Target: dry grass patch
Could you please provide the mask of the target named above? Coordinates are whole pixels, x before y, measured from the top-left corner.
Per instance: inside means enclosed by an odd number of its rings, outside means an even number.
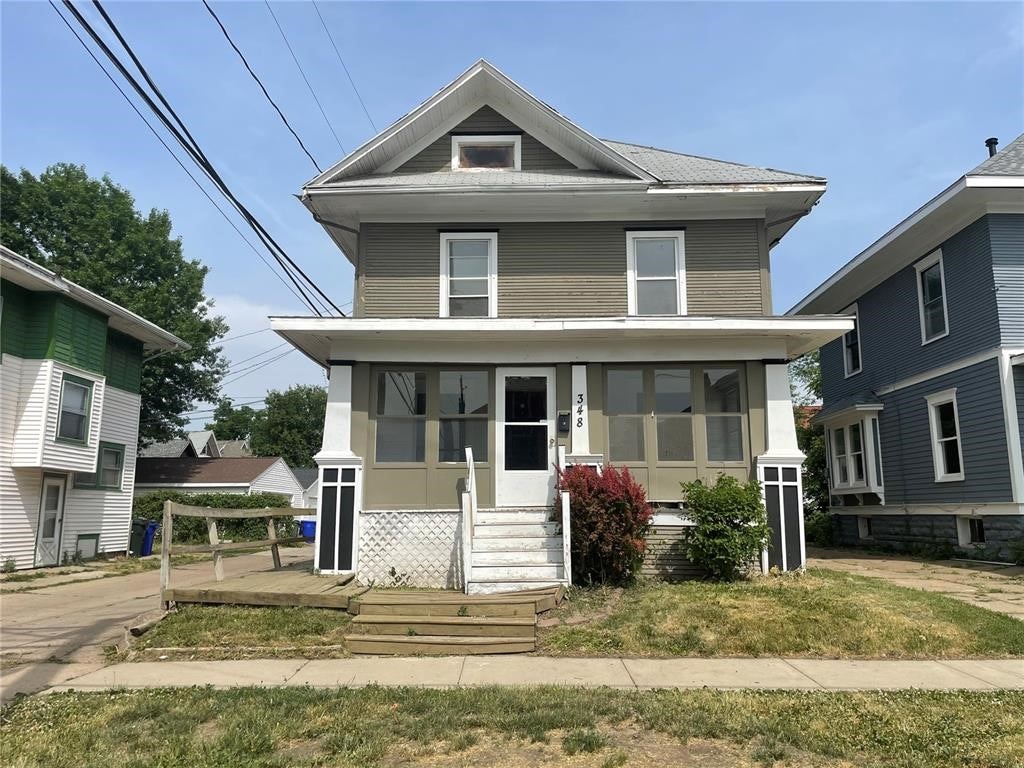
[[[809,656],[879,658],[935,658],[1024,656],[1024,623],[938,594],[894,586],[882,580],[826,570],[811,570],[803,574],[774,575],[736,583],[689,582],[678,584],[644,582],[630,589],[609,616],[600,616],[602,606],[609,598],[607,590],[574,590],[559,614],[574,621],[589,614],[599,616],[593,621],[541,631],[540,653],[562,655],[694,656]]]

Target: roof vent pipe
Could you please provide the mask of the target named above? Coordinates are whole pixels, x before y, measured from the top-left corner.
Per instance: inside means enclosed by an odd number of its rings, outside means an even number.
[[[985,145],[988,149],[989,157],[994,156],[997,152],[998,138],[992,137],[985,140]]]

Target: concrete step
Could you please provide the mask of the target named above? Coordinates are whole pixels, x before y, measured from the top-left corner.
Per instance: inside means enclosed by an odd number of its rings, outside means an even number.
[[[472,566],[511,565],[530,565],[563,564],[563,550],[560,544],[557,548],[545,548],[517,549],[510,548],[506,550],[489,550],[479,551],[474,547],[472,555]],[[514,541],[509,543],[514,546]]]
[[[344,637],[349,652],[357,654],[392,655],[462,655],[519,653],[532,652],[536,646],[535,637],[472,637],[444,636],[364,635],[356,634]]]
[[[469,596],[480,595],[514,594],[541,588],[564,588],[567,583],[565,579],[545,579],[527,578],[529,579],[507,580],[502,579],[486,580],[471,579],[468,586],[468,592]],[[538,612],[549,610],[559,603],[561,593],[556,593],[542,605],[538,602]]]
[[[435,616],[371,615],[361,614],[353,618],[353,629],[374,635],[435,636],[460,636],[509,638],[514,637],[534,638],[536,621],[535,616],[511,617]]]
[[[490,524],[478,524],[474,526],[474,538],[529,537],[537,537],[558,536],[561,532],[561,524],[553,522],[545,523],[512,523]]]
[[[554,581],[564,579],[564,566],[560,564],[518,565],[479,565],[474,561],[471,568],[470,581],[491,581],[495,580],[512,581],[535,579],[548,579]]]
[[[520,523],[541,523],[550,522],[550,510],[543,509],[510,511],[506,510],[492,511],[478,511],[473,521],[478,525],[487,525],[505,523],[515,524]]]
[[[491,551],[521,551],[555,549],[562,550],[562,536],[525,536],[503,537],[485,537],[474,538],[473,545],[473,554]]]

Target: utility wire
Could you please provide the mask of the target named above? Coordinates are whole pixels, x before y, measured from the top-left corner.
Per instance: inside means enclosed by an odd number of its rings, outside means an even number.
[[[317,4],[316,0],[312,0],[312,4],[320,20],[322,26],[329,39],[339,61],[351,85],[364,112],[374,131],[378,130],[351,75],[336,43],[323,17]]]
[[[220,28],[225,38],[241,60],[250,75],[258,85],[266,98],[275,110],[288,130],[293,136],[319,173],[323,172],[313,156],[309,151],[269,93],[263,83],[254,71],[239,48],[232,39],[225,27],[207,0],[203,0],[204,6]]]
[[[285,44],[311,95],[343,154],[347,153],[323,107],[301,65],[298,58],[291,45],[282,26],[272,8],[268,0],[265,0],[265,4],[277,27]]]
[[[247,370],[244,369],[232,378],[222,383],[222,386],[226,386],[238,380],[258,371],[290,354],[294,353],[297,349],[293,348],[277,356],[269,359],[252,367]]]
[[[286,342],[283,343],[252,356],[236,362],[232,361],[229,365],[229,370],[249,361],[270,353],[271,352],[281,349],[282,347],[289,346],[290,342]]]
[[[257,334],[271,331],[273,329],[268,327],[230,337],[218,340],[218,344],[220,344]]]
[[[183,163],[155,128],[134,103],[88,46],[86,42],[71,25],[51,0],[50,5],[103,73],[123,97],[127,103],[153,134],[160,143],[190,179],[246,244],[250,248],[293,295],[302,302],[302,297],[284,279],[251,242]]]

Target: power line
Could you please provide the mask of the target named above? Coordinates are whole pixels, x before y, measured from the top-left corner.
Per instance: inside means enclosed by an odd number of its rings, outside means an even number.
[[[282,347],[289,346],[291,342],[285,342],[283,343],[252,356],[236,362],[232,361],[229,366],[229,369],[250,361],[274,351],[281,349]]]
[[[312,0],[313,6],[320,20],[322,26],[329,39],[339,61],[351,85],[364,112],[374,131],[378,130],[349,71],[337,45],[323,17],[317,4],[316,0]]]
[[[270,95],[263,83],[254,71],[241,51],[232,39],[225,27],[207,0],[203,0],[204,6],[220,28],[226,40],[242,61],[246,69],[257,84],[266,98],[312,163],[319,173],[323,172],[315,159],[291,125],[277,104]]]
[[[347,153],[312,86],[305,73],[288,39],[284,30],[272,8],[268,0],[265,0],[265,4],[277,27],[285,44],[311,95],[343,154]]]
[[[218,340],[218,344],[222,344],[228,342],[243,338],[257,334],[272,331],[273,329],[268,327],[226,338]]]
[[[258,371],[290,354],[296,352],[295,347],[277,356],[238,372],[238,375],[222,383],[222,386],[226,386],[238,380]]]
[[[190,179],[240,237],[292,294],[301,301],[303,300],[247,238],[178,157],[156,129],[142,113],[88,46],[85,41],[51,1],[50,5],[103,73],[111,82],[132,109],[148,128]]]

